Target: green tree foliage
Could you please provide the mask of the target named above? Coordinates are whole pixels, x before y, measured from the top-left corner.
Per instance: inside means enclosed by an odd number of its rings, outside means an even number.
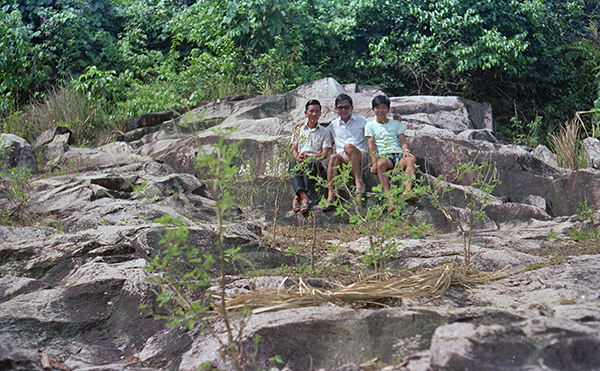
[[[43,83],[46,71],[38,57],[42,50],[31,41],[36,34],[23,23],[22,16],[19,10],[6,6],[0,12],[0,112],[12,108],[13,104],[28,98],[28,91],[37,85]]]
[[[40,28],[40,41],[47,53],[49,53],[48,60],[58,78],[66,79],[84,72],[85,67],[96,66],[101,69],[107,69],[115,64],[119,65],[119,55],[117,51],[115,33],[120,30],[113,5],[109,0],[62,0],[45,7],[41,6],[37,13],[40,17],[42,22]]]
[[[64,76],[85,74],[88,67],[94,66],[100,71],[115,71],[114,81],[122,90],[112,96],[124,116],[139,114],[141,110],[177,108],[224,95],[279,93],[324,76],[332,76],[341,82],[377,85],[393,95],[431,94],[440,95],[459,95],[470,99],[492,103],[499,132],[506,138],[534,142],[561,125],[576,111],[590,109],[598,97],[600,81],[600,46],[596,21],[600,10],[600,0],[496,0],[353,0],[349,2],[334,0],[15,0],[13,5],[3,5],[3,17],[11,20],[1,30],[20,30],[22,37],[10,36],[7,46],[19,43],[26,46],[13,53],[29,63],[13,64],[21,70],[9,72],[11,81],[17,81],[16,76],[26,77],[20,91],[41,90],[44,82],[55,83]],[[40,74],[32,67],[38,58],[53,69],[51,75]]]
[[[534,121],[536,116],[542,116],[546,124],[544,128],[551,130],[576,111],[589,108],[597,90],[588,68],[579,68],[589,59],[571,46],[588,36],[586,5],[592,2],[574,1],[528,1],[520,2],[509,0],[490,1],[472,0],[461,1],[457,0],[417,0],[389,4],[386,19],[380,19],[378,23],[390,25],[370,41],[370,54],[366,59],[365,65],[378,72],[372,82],[382,86],[396,94],[423,94],[458,95],[480,101],[490,101],[493,106],[499,131],[509,137],[529,129],[522,123]],[[387,6],[383,0],[362,1],[369,10],[360,12],[368,20],[375,9]]]

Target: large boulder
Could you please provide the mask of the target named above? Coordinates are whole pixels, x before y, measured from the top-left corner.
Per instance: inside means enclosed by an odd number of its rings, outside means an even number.
[[[157,128],[164,134],[157,135],[170,143],[166,145],[157,140],[149,140],[150,136],[156,138],[157,134],[150,134],[131,145],[136,148],[142,145],[145,154],[154,157],[154,152],[158,156],[176,159],[189,163],[189,157],[195,157],[198,147],[217,142],[218,135],[210,128],[215,127],[225,130],[236,129],[229,136],[230,140],[244,140],[242,147],[247,155],[247,161],[251,161],[259,175],[272,167],[279,154],[284,153],[287,148],[291,131],[296,124],[305,121],[304,106],[309,99],[318,99],[323,107],[320,122],[326,125],[337,117],[333,106],[335,97],[343,92],[353,97],[354,113],[369,118],[374,117],[371,108],[371,101],[374,96],[385,93],[378,88],[353,84],[342,85],[332,78],[324,78],[299,87],[289,93],[282,95],[251,97],[246,96],[217,99],[203,104],[181,116],[173,122],[166,123]],[[483,135],[491,140],[490,135],[493,129],[489,104],[482,104],[456,97],[413,96],[415,97],[392,97],[392,112],[400,114],[414,129],[426,126],[445,131],[449,136],[453,137],[463,131],[470,131],[471,138]],[[184,148],[173,142],[173,136],[191,129],[196,130],[197,143],[186,143]],[[170,162],[171,166],[178,168],[191,168],[186,163],[180,166]],[[487,130],[486,134],[477,135],[473,131]]]
[[[586,169],[575,171],[552,167],[521,147],[510,145],[505,145],[483,141],[458,141],[427,135],[421,135],[416,132],[410,132],[408,141],[416,157],[421,170],[435,177],[444,174],[451,174],[458,164],[473,160],[490,162],[496,169],[500,183],[493,191],[494,195],[505,199],[510,202],[520,203],[525,199],[531,196],[538,196],[545,200],[547,213],[552,216],[569,215],[576,213],[580,203],[587,201],[590,205],[600,206],[600,179],[598,170]]]
[[[32,146],[24,139],[13,134],[0,134],[0,171],[12,168],[16,168],[19,167],[28,169],[33,174],[37,174],[38,169],[37,166],[37,161]]]
[[[422,172],[435,176],[447,174],[459,164],[476,158],[494,163],[501,182],[494,191],[494,195],[508,203],[512,211],[504,213],[506,206],[494,208],[501,224],[510,219],[527,219],[528,215],[542,217],[574,214],[582,201],[600,208],[600,197],[595,172],[591,170],[569,171],[557,167],[551,153],[538,148],[532,153],[523,147],[499,144],[494,135],[490,106],[455,97],[417,97],[392,97],[392,112],[399,113],[407,123],[407,136]],[[157,126],[156,131],[130,143],[135,153],[169,165],[178,171],[194,174],[202,179],[206,176],[196,168],[195,159],[200,151],[212,151],[210,146],[218,141],[219,134],[212,129],[236,130],[227,136],[229,141],[242,140],[243,155],[240,164],[264,183],[285,169],[290,133],[295,124],[304,120],[304,103],[311,98],[319,99],[324,106],[321,121],[325,125],[335,118],[332,101],[339,93],[349,93],[354,99],[355,113],[372,117],[370,102],[373,96],[384,93],[377,88],[352,84],[342,85],[333,79],[326,78],[302,86],[286,94],[254,97],[242,96],[219,99],[203,104],[172,121]],[[540,215],[536,210],[517,206],[530,197],[539,197],[545,205]],[[376,178],[365,170],[364,179],[369,188],[378,183]],[[87,154],[79,157],[90,158]]]
[[[583,142],[585,158],[588,166],[595,169],[600,170],[600,140],[590,137],[591,138],[586,138]]]

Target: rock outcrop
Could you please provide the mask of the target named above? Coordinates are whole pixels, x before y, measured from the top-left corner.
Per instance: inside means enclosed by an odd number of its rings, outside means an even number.
[[[163,216],[177,217],[189,228],[188,244],[202,252],[216,253],[214,202],[201,171],[194,166],[197,153],[218,139],[210,128],[236,128],[230,140],[243,140],[244,164],[252,163],[266,183],[281,148],[286,147],[294,124],[303,120],[303,105],[309,97],[322,100],[324,125],[334,118],[332,101],[341,91],[353,95],[356,112],[370,117],[370,99],[382,91],[374,87],[338,84],[334,79],[322,79],[282,95],[258,97],[233,97],[213,101],[156,126],[133,128],[118,141],[96,148],[71,148],[66,133],[53,132],[38,143],[37,150],[49,152],[56,174],[32,179],[27,210],[33,221],[31,227],[0,226],[0,370],[42,370],[41,355],[51,358],[65,370],[197,370],[205,363],[226,370],[232,369],[216,337],[198,327],[187,332],[149,314],[168,315],[168,308],[156,304],[156,283],[148,281],[150,261],[162,250],[163,225],[155,220]],[[600,370],[600,297],[598,293],[600,257],[594,248],[559,257],[546,253],[572,238],[572,232],[595,226],[594,221],[576,217],[578,202],[586,201],[589,207],[600,207],[600,173],[593,169],[569,171],[545,162],[522,147],[502,145],[495,138],[490,106],[454,97],[394,97],[391,109],[405,117],[410,145],[419,162],[423,182],[448,173],[459,163],[476,159],[494,162],[501,180],[485,210],[486,217],[474,232],[470,247],[474,268],[486,273],[504,269],[509,277],[468,288],[452,287],[441,296],[403,298],[387,308],[373,304],[310,307],[253,314],[242,328],[239,345],[242,368],[251,370],[285,366],[289,369],[365,370],[364,362],[377,358],[391,370]],[[254,212],[233,208],[225,239],[226,247],[238,248],[246,263],[226,265],[228,294],[286,287],[293,279],[281,275],[267,276],[247,273],[292,266],[307,266],[308,252],[285,253],[266,244],[274,214],[271,201],[256,204]],[[397,239],[394,255],[387,263],[391,268],[408,271],[462,260],[464,245],[462,237],[426,197],[406,209],[411,215],[435,224],[443,231],[415,239]],[[316,266],[357,265],[370,246],[367,236],[350,242],[322,241]],[[300,226],[308,221],[280,210],[279,222]],[[313,219],[322,225],[337,221],[314,206]],[[223,325],[214,318],[216,335],[226,339]],[[453,204],[455,216],[468,211],[466,205]],[[451,184],[455,192],[469,192],[464,183]],[[26,166],[18,158],[7,166]],[[259,188],[269,200],[267,185]]]
[[[38,169],[33,147],[24,139],[12,134],[0,134],[0,173],[8,169],[17,167],[29,170],[33,174],[37,174]]]

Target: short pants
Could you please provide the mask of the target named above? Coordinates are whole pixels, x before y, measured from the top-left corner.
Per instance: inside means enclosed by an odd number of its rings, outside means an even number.
[[[403,155],[402,153],[392,153],[390,154],[386,154],[385,156],[392,162],[395,167],[396,165],[396,163],[400,161],[402,159]]]

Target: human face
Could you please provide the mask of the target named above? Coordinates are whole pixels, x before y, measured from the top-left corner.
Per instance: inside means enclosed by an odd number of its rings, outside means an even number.
[[[389,107],[384,103],[383,103],[373,108],[373,110],[376,116],[376,121],[380,123],[387,123],[387,115],[389,112]]]
[[[317,127],[315,126],[318,125],[318,121],[321,115],[321,110],[319,106],[320,105],[310,105],[304,113],[308,119],[308,123],[311,128]]]
[[[350,118],[352,113],[353,107],[349,102],[349,101],[345,99],[340,101],[339,101],[336,107],[335,108],[341,119],[345,122],[347,122]]]

